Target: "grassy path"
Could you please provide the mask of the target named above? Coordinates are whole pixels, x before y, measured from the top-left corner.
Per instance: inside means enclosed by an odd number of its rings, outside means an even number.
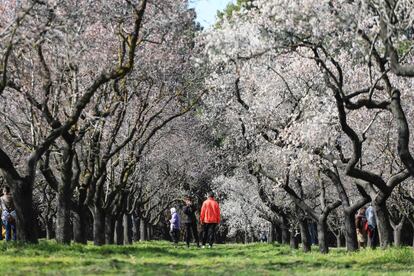
[[[305,254],[299,251],[293,251],[284,246],[262,244],[240,245],[233,244],[219,245],[212,249],[186,248],[182,245],[178,248],[172,248],[168,242],[155,242],[141,243],[130,246],[110,246],[96,247],[91,245],[85,246],[81,245],[61,246],[51,242],[43,242],[38,245],[24,246],[0,242],[0,275],[121,275],[175,275],[179,274],[192,275],[271,275],[392,275],[414,275],[414,251],[410,248],[379,250],[364,250],[360,252],[351,254],[340,250],[333,250],[327,255],[322,255],[316,252]]]

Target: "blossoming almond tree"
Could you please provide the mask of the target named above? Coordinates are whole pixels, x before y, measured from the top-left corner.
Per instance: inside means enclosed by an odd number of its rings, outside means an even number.
[[[103,85],[113,80],[122,78],[130,72],[134,66],[135,52],[140,35],[141,25],[147,1],[143,0],[139,3],[124,2],[124,6],[131,16],[127,23],[129,28],[129,44],[125,52],[125,59],[120,63],[107,63],[104,70],[96,68],[95,64],[87,70],[86,63],[72,63],[70,53],[76,52],[78,60],[87,59],[91,51],[84,51],[86,45],[81,43],[83,38],[91,37],[94,27],[103,32],[103,23],[89,12],[95,8],[83,2],[84,7],[78,7],[62,1],[19,1],[19,6],[7,6],[2,8],[16,8],[16,16],[9,18],[10,12],[2,13],[1,48],[2,63],[1,68],[2,80],[0,86],[0,94],[8,94],[15,99],[19,97],[38,110],[49,129],[27,154],[25,159],[24,172],[19,172],[5,151],[1,149],[1,169],[5,174],[12,189],[17,213],[18,240],[33,242],[37,241],[36,233],[33,229],[35,217],[32,212],[32,190],[38,161],[56,139],[63,135],[67,138],[70,130],[78,121],[84,109]],[[71,107],[64,116],[62,108],[56,115],[52,107],[55,102],[51,99],[58,99],[63,87],[70,88],[64,85],[66,80],[72,80],[71,76],[78,70],[82,72],[86,71],[87,77],[69,83],[76,84]],[[109,41],[118,40],[107,31]],[[58,72],[66,74],[70,79],[65,79],[65,74],[59,78]],[[106,60],[105,53],[99,58],[94,59]],[[86,12],[77,17],[79,9]],[[60,67],[52,65],[63,65],[59,72],[54,70]],[[78,24],[73,24],[74,18],[79,19]],[[60,50],[57,55],[52,49]],[[53,64],[52,57],[58,62]],[[83,16],[84,21],[80,20]]]
[[[2,16],[2,77],[0,89],[8,109],[8,115],[4,117],[13,130],[6,135],[20,133],[25,140],[33,142],[22,152],[15,152],[15,159],[22,163],[27,162],[27,176],[22,176],[14,166],[9,155],[2,150],[2,169],[11,185],[17,207],[20,240],[37,241],[31,227],[34,217],[31,213],[31,202],[32,188],[38,162],[46,152],[42,171],[46,180],[57,192],[57,240],[66,243],[70,242],[70,209],[85,210],[82,206],[101,201],[104,194],[94,191],[101,191],[106,179],[106,169],[111,158],[119,155],[124,147],[131,142],[140,144],[135,148],[137,158],[154,134],[172,120],[188,112],[197,100],[193,84],[198,82],[190,79],[192,36],[194,31],[193,14],[187,9],[187,1],[144,1],[93,2],[83,1],[20,1],[3,7],[6,11]],[[26,107],[29,124],[24,124],[24,118],[16,124],[9,118],[17,118],[21,107]],[[74,189],[84,187],[78,190],[87,192],[76,205],[71,199]],[[88,143],[92,143],[95,158],[83,158],[83,149]],[[134,68],[135,60],[139,58],[140,67]],[[98,161],[84,163],[85,159]],[[132,109],[135,101],[138,110]],[[94,180],[88,183],[88,175]],[[25,153],[29,159],[21,158]]]
[[[248,89],[249,94],[240,96],[240,80],[236,77],[244,67],[238,64],[245,64],[252,60],[257,63],[255,67],[272,68],[276,64],[296,63],[301,65],[294,70],[305,76],[309,72],[316,72],[305,67],[309,60],[314,60],[310,68],[319,68],[320,91],[325,91],[322,96],[316,95],[315,100],[330,103],[331,111],[337,113],[342,131],[348,136],[353,145],[345,143],[346,147],[351,146],[351,158],[340,159],[346,164],[345,172],[368,190],[377,211],[382,246],[388,246],[390,230],[385,203],[394,187],[409,177],[410,164],[408,123],[401,105],[400,90],[410,87],[410,83],[394,77],[389,73],[387,57],[389,52],[382,53],[381,43],[378,38],[385,25],[380,23],[373,9],[376,5],[376,1],[253,1],[247,9],[243,9],[229,20],[220,23],[220,27],[205,36],[203,42],[212,61],[219,64],[219,75],[214,77],[229,81],[227,70],[233,70],[233,82],[236,87],[234,94],[241,106],[253,113],[257,111],[244,104],[252,97],[261,97],[256,87]],[[365,129],[361,130],[362,138],[354,131],[363,123],[370,131],[377,115],[371,111],[365,117],[363,108],[391,112],[396,119],[398,132],[398,153],[408,171],[394,172],[384,179],[375,170],[371,171],[368,167],[360,168],[356,167],[362,156],[362,146],[366,140]],[[405,22],[411,18],[408,7],[412,4],[408,1],[403,1],[401,7],[397,5],[395,16]],[[334,135],[313,136],[318,139],[329,138],[327,144],[334,148],[335,131],[333,127],[326,127]],[[262,77],[260,70],[250,70],[248,78],[253,79]],[[359,114],[360,121],[351,127],[348,120],[355,114]],[[264,107],[274,106],[274,98],[266,98]],[[403,43],[405,38],[398,33],[397,27],[392,34]],[[410,57],[410,49],[404,51],[404,58]],[[279,61],[277,57],[287,55],[286,61]],[[269,78],[260,83],[266,85],[272,82]],[[259,121],[255,117],[252,124],[257,126]],[[382,133],[383,129],[375,128],[377,133]],[[373,191],[365,183],[376,187]],[[369,153],[367,157],[363,158],[375,158]],[[317,125],[309,130],[319,129]],[[337,111],[333,105],[336,101]],[[296,145],[302,144],[300,139]],[[346,112],[352,110],[353,114]]]

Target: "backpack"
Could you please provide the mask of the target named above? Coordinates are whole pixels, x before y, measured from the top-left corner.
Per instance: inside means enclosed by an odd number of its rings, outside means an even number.
[[[373,232],[371,228],[370,228],[367,220],[365,220],[364,229],[370,238],[371,237],[372,237]]]

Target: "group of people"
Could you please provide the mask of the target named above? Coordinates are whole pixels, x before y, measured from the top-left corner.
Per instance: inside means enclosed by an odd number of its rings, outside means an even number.
[[[202,247],[204,248],[208,242],[210,249],[213,245],[217,226],[220,222],[220,210],[218,202],[214,199],[214,193],[210,192],[207,197],[207,200],[204,201],[200,212],[200,223],[202,226]],[[184,215],[183,222],[185,230],[185,239],[188,248],[193,236],[198,248],[200,246],[200,242],[197,227],[196,209],[190,197],[186,197],[185,200],[185,206],[183,210]],[[179,240],[181,225],[181,220],[176,208],[171,208],[170,234],[176,247]]]
[[[3,189],[3,194],[0,198],[0,205],[1,221],[0,230],[4,227],[5,231],[5,237],[6,241],[10,241],[11,239],[16,240],[16,213],[14,204],[10,189],[7,185]],[[3,231],[0,231],[0,235],[0,240],[3,239]]]
[[[367,207],[369,208],[363,207],[358,211],[355,220],[357,236],[358,243],[360,248],[364,248],[368,245],[372,248],[376,248],[378,241],[378,235],[376,219],[374,209],[371,205]]]

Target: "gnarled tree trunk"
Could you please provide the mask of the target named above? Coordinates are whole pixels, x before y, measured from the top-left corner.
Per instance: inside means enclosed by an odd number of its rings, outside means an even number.
[[[144,219],[140,219],[140,241],[146,241],[148,240],[147,233],[147,224],[145,220]]]
[[[311,251],[311,247],[310,236],[308,226],[306,219],[301,219],[299,223],[300,232],[301,234],[301,239],[304,253],[305,252],[309,252]]]
[[[394,245],[394,246],[398,247],[401,246],[401,234],[403,226],[405,221],[405,217],[402,217],[399,223],[398,224],[394,224],[391,220],[390,222],[393,229]]]
[[[93,209],[93,232],[94,244],[98,246],[106,244],[105,243],[105,214],[103,210],[96,206]]]
[[[335,234],[337,247],[338,248],[342,247],[341,246],[341,233],[337,234]]]
[[[281,233],[282,239],[282,244],[289,244],[290,239],[289,235],[290,233],[288,229],[289,228],[288,224],[288,220],[284,217],[282,217]]]
[[[60,187],[57,196],[57,202],[56,225],[56,241],[59,243],[70,244],[71,240],[71,235],[72,230],[70,222],[70,215],[71,213],[70,208],[71,194],[70,189],[67,189],[67,187]]]
[[[45,226],[46,234],[46,239],[50,240],[54,238],[54,229],[53,231],[54,227],[53,221],[52,219],[48,219],[46,222]]]
[[[375,210],[376,214],[377,223],[377,227],[379,238],[381,248],[385,248],[391,245],[392,233],[392,229],[390,224],[388,211],[385,202],[377,203],[374,200],[373,206]],[[370,246],[374,246],[376,245],[372,245]]]
[[[17,239],[23,242],[38,243],[36,227],[37,223],[33,208],[33,200],[32,193],[33,179],[29,179],[29,177],[27,177],[18,181],[14,181],[13,185],[11,185],[14,204],[16,209],[17,218],[16,225],[16,229]]]
[[[135,216],[133,216],[132,221],[133,227],[132,225],[133,237],[133,241],[136,242],[140,240],[140,219]]]
[[[124,239],[123,244],[127,245],[128,244],[132,244],[132,225],[131,216],[127,214],[124,214],[123,217],[123,235]]]
[[[346,247],[348,251],[357,251],[358,249],[358,245],[356,229],[355,220],[355,213],[350,210],[344,210],[344,230],[346,243]]]
[[[60,182],[58,182],[57,193],[57,203],[56,226],[56,241],[59,243],[70,244],[71,240],[71,230],[70,219],[71,211],[72,189],[71,190],[73,172],[72,170],[74,153],[71,144],[66,144],[63,151],[62,162],[63,160],[62,169],[62,177]]]
[[[118,216],[115,223],[115,243],[118,245],[123,245],[124,241],[124,236],[123,221],[123,217],[122,215],[118,215]]]
[[[292,233],[291,231],[290,236],[290,247],[293,249],[298,249],[299,245],[298,244],[298,240],[295,234],[296,233]]]
[[[108,244],[114,244],[115,226],[115,219],[112,215],[108,214],[106,214],[105,217],[105,243]]]
[[[327,232],[328,225],[327,227],[326,217],[321,216],[318,221],[318,224],[317,229],[318,233],[319,249],[321,253],[328,253],[329,250],[327,240],[326,241],[327,235],[328,230]]]
[[[78,202],[76,207],[73,211],[73,232],[74,242],[84,244],[88,243],[87,242],[87,237],[86,228],[88,217],[89,211],[88,207],[84,204],[86,197],[86,189],[81,187],[79,190],[79,195]]]

